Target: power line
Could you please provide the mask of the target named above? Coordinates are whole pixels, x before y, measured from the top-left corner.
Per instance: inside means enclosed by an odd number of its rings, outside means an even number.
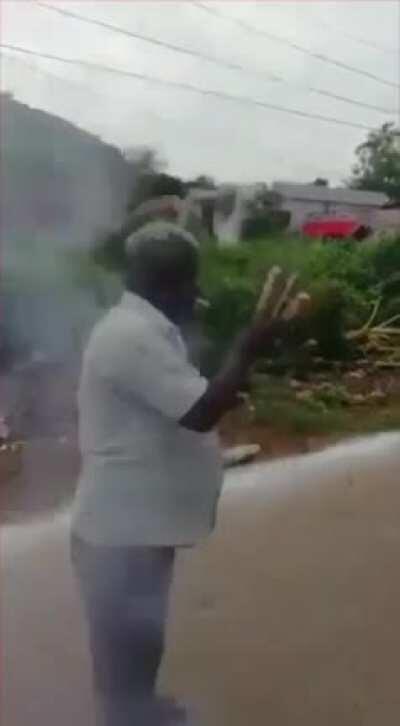
[[[96,90],[91,86],[86,83],[82,83],[65,78],[38,66],[28,62],[24,59],[18,58],[11,54],[6,53],[2,50],[7,62],[12,62],[27,69],[36,75],[41,75],[45,78],[49,78],[72,88],[88,94],[88,92],[99,99],[111,98],[109,92]],[[323,168],[309,161],[297,160],[304,167],[317,176],[326,175],[333,177],[341,175],[338,170],[327,170],[326,166]],[[285,155],[270,149],[268,153],[273,155],[273,158],[283,163],[285,162]],[[150,112],[154,118],[162,124],[164,123],[164,118],[153,110]],[[120,95],[113,93],[112,98],[116,100],[122,100]],[[293,159],[293,154],[291,150],[290,158]]]
[[[42,2],[35,2],[36,5],[45,9],[66,17],[97,26],[110,31],[141,41],[179,53],[191,56],[207,62],[225,67],[231,70],[238,70],[247,72],[245,68],[240,64],[205,54],[199,51],[181,46],[150,36],[141,34],[94,18],[90,18],[86,16]],[[275,75],[260,71],[259,74],[264,75],[272,81],[280,81],[279,77]]]
[[[341,36],[370,49],[389,55],[399,55],[399,51],[392,47],[386,48],[369,39],[363,38],[348,31],[336,25],[333,25],[329,22],[323,20],[312,15],[312,23],[328,30],[338,32]]]
[[[266,71],[262,71],[247,67],[235,62],[228,61],[214,56],[210,56],[199,51],[167,42],[151,36],[145,35],[93,18],[87,17],[69,10],[61,9],[43,2],[35,2],[38,6],[74,20],[97,26],[109,31],[116,33],[182,54],[191,56],[210,63],[260,77],[268,81],[281,82],[297,88],[303,88],[309,92],[351,105],[386,114],[395,114],[397,110],[386,108],[354,99],[349,97],[334,93],[322,88],[291,82],[281,76]]]
[[[175,88],[179,90],[192,92],[204,96],[212,97],[243,105],[252,106],[280,112],[299,117],[373,132],[374,128],[365,124],[349,121],[335,117],[308,112],[271,103],[240,95],[236,95],[217,90],[201,88],[188,83],[168,80],[151,75],[120,69],[110,66],[76,58],[67,58],[53,54],[40,52],[20,46],[0,42],[0,48],[71,65],[78,65],[93,70],[135,79],[158,85]]]
[[[43,78],[50,79],[58,83],[62,83],[66,86],[82,92],[86,94],[90,93],[95,96],[104,100],[106,96],[105,92],[98,91],[88,84],[69,79],[52,72],[32,63],[27,62],[26,60],[4,52],[2,51],[3,54],[7,63],[15,64],[20,67],[27,69],[33,74],[42,76]]]
[[[398,84],[383,78],[365,70],[356,67],[326,55],[315,52],[298,44],[283,36],[277,35],[249,24],[241,19],[226,15],[214,7],[212,8],[204,3],[197,0],[190,0],[191,4],[208,13],[223,20],[227,21],[236,25],[249,34],[265,37],[274,42],[282,44],[296,51],[320,61],[335,66],[352,73],[369,79],[381,84],[396,89],[400,88]]]

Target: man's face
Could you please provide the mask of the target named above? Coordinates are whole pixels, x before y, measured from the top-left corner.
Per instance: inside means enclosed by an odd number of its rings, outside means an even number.
[[[200,296],[200,289],[197,277],[197,274],[196,276],[182,284],[173,294],[172,307],[173,308],[172,313],[174,321],[179,324],[191,322],[190,321],[194,318],[197,298]]]

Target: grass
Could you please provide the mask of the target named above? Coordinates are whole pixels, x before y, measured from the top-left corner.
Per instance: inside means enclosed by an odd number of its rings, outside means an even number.
[[[215,369],[237,331],[248,323],[267,270],[276,264],[287,272],[296,272],[299,276],[300,284],[311,293],[315,306],[309,322],[308,337],[317,340],[320,357],[333,360],[349,359],[354,352],[345,343],[344,331],[359,328],[369,317],[374,301],[382,296],[382,287],[400,267],[400,242],[359,244],[340,242],[325,243],[303,239],[295,236],[273,235],[263,240],[245,242],[234,248],[218,248],[211,245],[202,249],[202,277],[204,292],[212,303],[203,320],[206,332],[215,349],[215,360],[211,361],[210,371]],[[252,396],[255,422],[272,429],[295,434],[314,434],[363,433],[400,428],[400,400],[391,397],[385,405],[346,405],[346,392],[338,381],[334,381],[334,390],[321,392],[308,400],[298,400],[286,378],[267,378],[255,380]],[[400,310],[400,290],[385,291],[378,319],[384,319]],[[301,352],[295,347],[283,353],[287,375],[310,365],[302,360]]]
[[[254,406],[254,422],[282,431],[299,434],[308,433],[329,433],[342,429],[343,425],[342,411],[333,409],[329,410],[321,401],[298,401],[290,387],[287,380],[269,379],[264,378],[264,380],[258,379],[254,386],[252,393],[252,402]]]
[[[320,355],[338,361],[348,353],[342,349],[343,331],[359,327],[369,316],[373,302],[383,294],[383,303],[379,312],[384,318],[400,311],[400,283],[389,291],[387,283],[400,268],[400,240],[385,244],[324,243],[281,234],[254,241],[248,240],[233,248],[220,248],[210,243],[201,247],[202,287],[212,306],[203,313],[204,332],[212,348],[205,369],[210,376],[216,370],[238,330],[248,324],[267,271],[275,264],[288,272],[297,272],[302,285],[312,293],[314,310],[308,336],[318,341]],[[275,429],[295,433],[327,434],[344,432],[357,433],[400,428],[400,400],[390,399],[385,406],[345,407],[339,382],[333,394],[318,395],[307,401],[297,399],[286,379],[265,377],[255,380],[253,395],[255,422]],[[115,272],[94,264],[92,256],[81,250],[69,250],[67,254],[55,249],[47,242],[34,245],[25,243],[16,246],[8,265],[3,295],[17,299],[23,291],[27,303],[44,291],[52,295],[56,306],[72,300],[81,306],[76,291],[86,291],[98,308],[107,309],[119,295],[120,282]],[[286,371],[296,371],[305,364],[295,345],[293,350],[287,351]],[[76,315],[76,325],[85,328],[87,322]]]
[[[254,408],[254,422],[285,433],[321,435],[336,434],[358,434],[394,430],[400,429],[400,398],[394,398],[386,404],[381,406],[371,405],[363,405],[350,407],[344,407],[339,395],[337,400],[325,401],[319,398],[303,401],[297,399],[294,391],[292,391],[287,380],[259,377],[254,385],[252,393],[252,401]]]

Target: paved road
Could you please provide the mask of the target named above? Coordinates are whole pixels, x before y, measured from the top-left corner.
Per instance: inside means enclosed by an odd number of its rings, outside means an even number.
[[[216,533],[206,546],[180,559],[172,599],[167,653],[160,686],[199,704],[208,702],[207,726],[323,726],[396,726],[400,721],[400,690],[397,682],[400,669],[400,436],[386,436],[295,459],[259,465],[229,474]],[[2,723],[6,726],[92,726],[92,707],[85,637],[68,562],[66,542],[66,517],[38,526],[4,530],[2,538],[2,620],[3,662]]]

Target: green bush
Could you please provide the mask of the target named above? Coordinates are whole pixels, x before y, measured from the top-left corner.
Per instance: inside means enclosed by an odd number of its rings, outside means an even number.
[[[310,287],[310,291],[312,295],[313,306],[308,325],[308,337],[316,340],[318,344],[318,352],[324,357],[329,359],[342,358],[348,354],[348,347],[344,335],[344,326],[347,301],[343,286],[338,282],[327,280],[320,280]]]
[[[313,298],[313,311],[307,326],[307,337],[317,340],[320,354],[326,357],[340,359],[350,353],[344,336],[345,329],[361,325],[369,314],[370,298],[369,286],[374,280],[372,266],[368,256],[358,248],[346,247],[340,244],[325,245],[306,241],[299,238],[282,236],[226,249],[208,247],[203,250],[202,284],[204,292],[211,304],[204,317],[207,334],[216,346],[215,360],[223,353],[235,333],[249,322],[267,271],[276,264],[288,272],[299,273],[300,283],[310,290]],[[286,362],[285,366],[295,365],[299,352],[296,340],[295,351],[282,351]]]
[[[245,239],[254,240],[265,238],[266,235],[279,233],[286,229],[289,225],[290,221],[290,212],[283,210],[272,210],[264,214],[247,219],[245,221],[243,225],[242,234]]]
[[[202,264],[201,279],[203,291],[212,305],[203,315],[205,332],[211,344],[210,366],[215,368],[235,334],[250,321],[260,291],[267,272],[273,265],[278,265],[286,272],[296,272],[299,276],[299,283],[313,295],[313,309],[307,328],[307,335],[317,341],[320,354],[330,359],[342,359],[350,354],[344,332],[361,326],[367,320],[376,299],[382,298],[378,321],[400,312],[400,239],[360,244],[353,241],[333,241],[329,243],[304,239],[295,235],[269,234],[260,239],[250,239],[234,247],[222,247],[209,243],[203,245],[201,259]],[[124,263],[120,248],[121,236],[120,232],[109,238],[106,246],[96,250],[96,261],[115,270]],[[289,367],[302,357],[295,342],[294,350],[283,351],[282,358]]]
[[[358,245],[353,242],[319,242],[309,245],[309,253],[305,262],[305,273],[309,280],[333,279],[347,285],[353,289],[365,291],[367,287],[373,285],[376,281],[373,257],[370,249],[365,246]]]
[[[370,255],[373,268],[377,282],[383,282],[390,276],[397,272],[398,274],[400,271],[400,235],[399,238],[382,240],[371,247]]]
[[[278,379],[266,376],[255,376],[252,398],[255,409],[254,417],[256,423],[269,426],[275,429],[292,432],[298,434],[330,433],[330,432],[343,429],[346,423],[346,413],[338,407],[328,408],[324,401],[313,398],[303,401],[297,400],[286,379]]]

